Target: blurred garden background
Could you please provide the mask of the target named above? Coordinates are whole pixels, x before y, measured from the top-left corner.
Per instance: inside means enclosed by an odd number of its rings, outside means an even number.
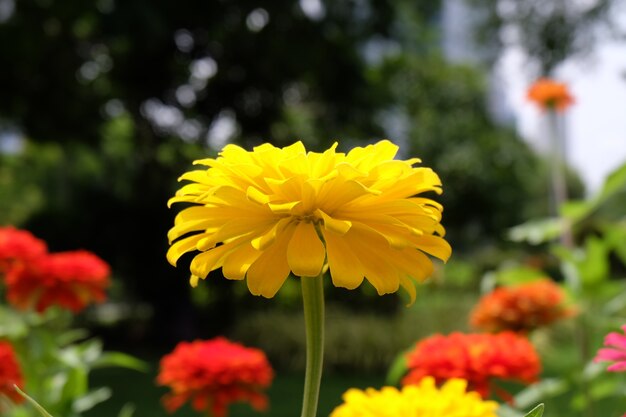
[[[578,316],[535,331],[531,337],[543,360],[542,380],[552,381],[527,394],[527,409],[539,401],[546,402],[546,416],[616,417],[626,412],[626,379],[589,365],[605,334],[626,323],[626,221],[626,168],[617,163],[611,176],[591,189],[578,166],[564,166],[569,203],[559,212],[549,188],[554,161],[539,138],[522,138],[508,87],[496,73],[504,55],[518,51],[517,85],[530,86],[539,76],[559,77],[572,59],[579,68],[594,68],[599,48],[607,41],[618,45],[624,37],[623,1],[617,0],[390,0],[236,0],[182,1],[152,0],[0,0],[0,224],[30,231],[55,251],[87,249],[110,264],[112,281],[107,300],[73,317],[73,323],[101,340],[105,349],[125,352],[147,362],[146,370],[96,369],[90,374],[91,385],[112,387],[112,397],[83,414],[87,417],[115,416],[125,404],[134,404],[136,416],[167,416],[158,399],[166,392],[155,384],[159,358],[183,340],[206,339],[220,335],[264,350],[276,372],[267,416],[291,416],[299,407],[305,354],[299,281],[291,277],[272,301],[250,295],[244,282],[224,280],[219,269],[195,289],[189,287],[188,256],[175,269],[166,262],[167,235],[177,211],[166,206],[178,187],[177,179],[197,159],[214,156],[227,142],[249,149],[266,141],[281,147],[301,139],[308,149],[322,151],[337,141],[342,152],[387,138],[399,145],[401,158],[418,157],[440,175],[443,183],[443,221],[454,254],[419,291],[412,307],[403,293],[379,297],[368,283],[353,293],[327,285],[326,373],[322,385],[320,415],[328,415],[348,387],[384,386],[394,360],[421,338],[437,333],[471,330],[468,315],[482,294],[498,285],[523,282],[541,275],[563,285]],[[230,409],[232,417],[257,415],[244,404]],[[566,143],[572,114],[558,114]],[[571,229],[574,245],[560,246],[557,237]],[[620,139],[626,162],[625,130],[612,133]],[[188,405],[174,415],[198,415]],[[546,113],[533,107],[538,125]],[[625,102],[610,102],[607,107],[624,109]],[[623,71],[617,89],[626,87]]]

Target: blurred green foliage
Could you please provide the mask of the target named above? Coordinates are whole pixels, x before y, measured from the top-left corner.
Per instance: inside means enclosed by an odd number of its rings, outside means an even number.
[[[16,2],[14,12],[0,24],[0,38],[14,40],[0,44],[0,90],[0,133],[15,128],[27,138],[24,150],[0,155],[0,224],[17,224],[47,241],[53,251],[88,246],[111,264],[125,291],[118,294],[122,302],[149,304],[154,314],[147,335],[153,342],[168,344],[175,340],[224,331],[249,309],[258,308],[262,301],[240,295],[240,283],[226,282],[217,271],[207,280],[208,294],[195,294],[192,304],[184,259],[176,270],[165,262],[166,235],[175,215],[165,204],[176,188],[176,179],[197,158],[214,155],[225,140],[249,147],[267,140],[281,146],[300,139],[311,149],[319,150],[338,139],[342,150],[387,136],[401,145],[402,157],[419,156],[443,178],[444,223],[457,257],[505,244],[503,230],[545,210],[545,164],[508,128],[494,124],[487,109],[485,73],[476,68],[451,64],[441,57],[439,45],[440,2],[383,1],[379,0],[322,2],[318,11],[306,11],[296,0],[281,0],[261,5],[250,0],[234,2],[111,1],[107,0],[50,2],[32,0]],[[285,306],[297,303],[297,291],[291,291],[280,300]]]
[[[496,0],[469,0],[468,3],[479,10],[473,17],[479,22],[476,33],[476,40],[483,48],[493,62],[506,47],[520,47],[529,57],[530,70],[536,75],[549,75],[568,58],[585,56],[593,52],[598,39],[610,34],[617,38],[622,37],[618,22],[614,17],[620,6],[620,2],[615,0],[599,0],[587,3],[573,3],[568,0],[552,0],[548,2],[541,0],[519,0],[507,2]]]
[[[409,155],[416,155],[440,174],[444,185],[444,195],[438,199],[445,206],[444,223],[449,231],[449,238],[454,249],[461,252],[474,250],[478,247],[503,243],[503,231],[531,217],[547,213],[546,185],[549,161],[541,160],[511,129],[497,125],[489,114],[484,75],[474,67],[450,64],[437,54],[419,55],[404,54],[387,61],[380,70],[381,78],[388,80],[392,101],[406,118],[409,142],[405,152]],[[583,186],[574,174],[568,181],[572,195],[582,196]]]
[[[136,358],[120,352],[104,351],[102,340],[90,338],[87,330],[74,327],[72,314],[53,307],[41,314],[30,311],[19,312],[6,305],[0,305],[0,338],[10,341],[19,357],[20,368],[25,380],[25,386],[21,388],[28,394],[27,398],[30,404],[16,405],[4,410],[2,415],[8,417],[27,417],[33,415],[32,407],[39,410],[42,406],[46,411],[55,416],[80,417],[87,411],[111,397],[111,388],[106,386],[94,387],[89,382],[90,373],[96,368],[119,367],[144,371],[147,365]]]
[[[550,366],[553,379],[545,380],[520,394],[525,398],[536,400],[563,401],[563,409],[586,416],[607,415],[597,410],[607,405],[614,409],[619,406],[615,398],[623,398],[624,384],[622,376],[606,372],[606,364],[599,364],[592,361],[606,334],[617,329],[626,322],[626,283],[624,279],[626,271],[626,260],[624,248],[626,239],[624,200],[626,196],[626,164],[622,164],[609,175],[598,193],[585,199],[576,199],[565,203],[561,208],[561,218],[538,218],[513,228],[509,237],[522,244],[536,245],[544,254],[540,262],[535,262],[534,269],[529,265],[522,265],[512,262],[485,276],[483,287],[488,291],[495,285],[504,285],[528,281],[542,275],[548,275],[560,281],[576,311],[576,316],[568,325],[554,331],[545,331],[532,335],[535,344],[541,352],[546,367]],[[569,230],[574,238],[573,244],[555,243],[555,239]],[[564,348],[567,344],[573,351],[568,355],[564,355]],[[566,398],[562,395],[564,391],[572,394]]]
[[[334,302],[328,303],[326,315],[325,354],[324,363],[326,375],[335,373],[356,372],[366,372],[382,375],[399,353],[409,348],[419,339],[435,333],[446,333],[468,329],[467,316],[477,298],[476,292],[430,285],[421,287],[417,302],[407,308],[400,309],[392,314],[381,315],[377,311],[376,300],[370,303],[369,311],[354,312],[341,303]],[[239,321],[229,332],[229,337],[241,341],[245,344],[261,348],[267,355],[274,367],[284,370],[295,369],[304,369],[305,362],[304,327],[302,313],[273,308],[258,312]],[[455,300],[452,304],[451,297]]]

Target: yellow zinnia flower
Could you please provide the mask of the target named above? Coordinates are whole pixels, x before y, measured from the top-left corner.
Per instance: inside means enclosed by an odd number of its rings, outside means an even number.
[[[266,143],[249,152],[236,145],[227,145],[217,157],[194,161],[208,168],[185,173],[178,179],[192,182],[179,189],[169,204],[181,202],[194,204],[179,213],[168,235],[171,246],[166,256],[173,266],[185,252],[199,251],[191,261],[192,285],[212,271],[221,267],[225,278],[239,280],[246,278],[251,294],[273,297],[291,272],[296,276],[315,277],[328,267],[335,286],[353,289],[359,286],[365,277],[381,294],[396,292],[401,285],[415,298],[414,279],[423,280],[432,273],[432,263],[426,253],[446,261],[452,249],[443,238],[444,230],[440,223],[442,206],[428,198],[415,196],[428,191],[441,192],[441,182],[430,168],[413,167],[419,160],[394,160],[398,147],[385,139],[373,145],[355,148],[346,154],[335,151],[337,143],[323,153],[307,152],[301,142],[281,149]]]
[[[380,391],[370,388],[364,391],[356,389],[350,389],[343,395],[344,403],[338,407],[331,413],[330,417],[496,417],[497,403],[493,401],[483,401],[480,395],[475,392],[466,392],[467,382],[462,379],[451,379],[438,389],[433,378],[427,376],[417,385],[410,385],[405,387],[400,391],[394,387],[383,387]]]

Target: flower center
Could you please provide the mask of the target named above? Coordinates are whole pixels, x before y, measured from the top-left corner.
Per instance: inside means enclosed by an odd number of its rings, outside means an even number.
[[[311,223],[315,225],[321,225],[323,224],[323,220],[314,214],[303,214],[305,215],[298,216],[294,216],[297,221],[300,222]]]

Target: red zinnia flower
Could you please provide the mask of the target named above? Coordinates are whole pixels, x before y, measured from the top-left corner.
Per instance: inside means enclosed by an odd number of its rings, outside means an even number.
[[[506,330],[521,332],[530,331],[540,326],[547,325],[560,319],[572,316],[576,312],[565,305],[565,294],[559,286],[550,280],[543,279],[538,281],[507,287],[501,287],[482,297],[471,313],[470,321],[471,325],[484,331],[494,332]]]
[[[21,261],[28,261],[45,254],[47,251],[47,246],[45,242],[35,237],[28,231],[17,229],[11,226],[6,227],[0,227],[0,273],[6,272],[15,263]]]
[[[224,338],[220,337],[207,341],[180,342],[173,352],[163,357],[160,364],[160,372],[157,378],[158,384],[170,387],[171,392],[163,397],[164,406],[171,413],[190,400],[193,408],[198,411],[204,410],[214,417],[224,417],[227,413],[227,408],[230,403],[238,401],[247,401],[256,409],[261,411],[266,409],[268,400],[261,390],[269,386],[273,377],[273,371],[262,351],[254,348],[247,348],[239,344],[231,342]]]
[[[477,391],[485,398],[491,393],[493,379],[510,380],[528,384],[536,381],[541,367],[539,358],[534,348],[526,338],[511,332],[505,332],[497,334],[465,334],[456,332],[447,336],[441,335],[435,335],[418,342],[413,351],[409,353],[407,357],[408,373],[402,381],[403,385],[419,383],[421,379],[427,376],[433,376],[439,384],[451,378],[461,378],[468,381],[469,389]],[[498,392],[502,395],[509,396],[503,392]]]
[[[540,78],[527,90],[527,98],[537,104],[542,110],[554,110],[563,111],[574,103],[574,98],[570,93],[566,85],[547,78]]]
[[[110,267],[106,263],[92,252],[82,251],[61,252],[40,257],[27,264],[17,266],[8,271],[6,279],[8,301],[20,309],[35,308],[39,313],[44,311],[49,307],[55,305],[77,313],[92,302],[102,302],[106,297],[105,290],[109,284]]]
[[[20,403],[24,401],[24,399],[14,388],[14,384],[21,388],[22,388],[24,384],[21,369],[16,357],[15,353],[11,344],[5,341],[0,341],[0,394],[6,395],[8,397],[15,403]],[[3,409],[0,405],[0,411]]]

